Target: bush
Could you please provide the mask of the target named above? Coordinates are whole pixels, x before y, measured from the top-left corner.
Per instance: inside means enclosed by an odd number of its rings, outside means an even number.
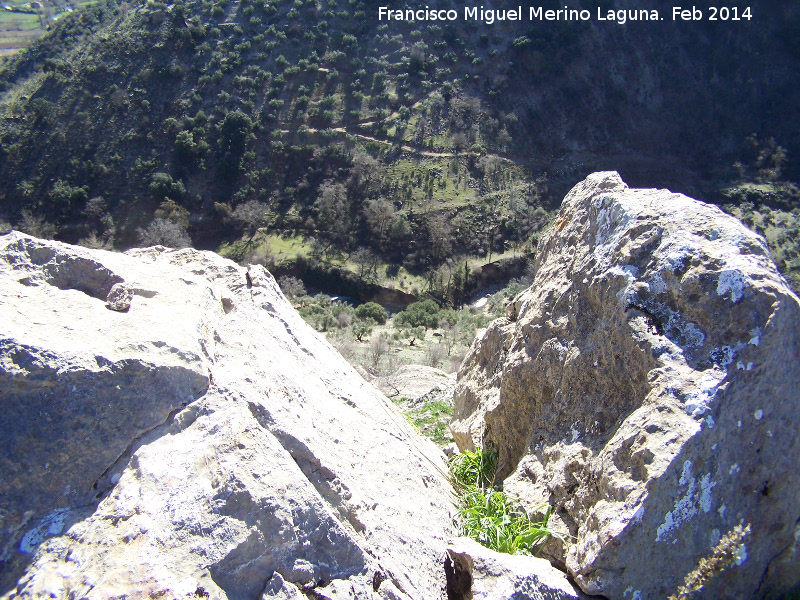
[[[181,198],[186,194],[186,190],[181,180],[176,181],[167,173],[161,172],[157,172],[153,174],[150,185],[150,189],[154,199],[161,201],[168,197],[173,198]]]
[[[368,302],[359,306],[355,310],[355,316],[362,320],[371,320],[380,325],[384,325],[388,318],[386,310],[378,304],[374,302]]]
[[[50,192],[50,198],[55,204],[64,207],[68,207],[82,202],[88,199],[88,186],[79,187],[70,185],[61,179],[59,179],[54,184]]]
[[[425,300],[413,303],[397,315],[394,319],[394,324],[403,327],[423,327],[427,330],[429,328],[434,328],[438,325],[440,309],[434,300]]]

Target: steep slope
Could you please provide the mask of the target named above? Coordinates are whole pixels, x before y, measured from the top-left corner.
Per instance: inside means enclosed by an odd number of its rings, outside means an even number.
[[[542,224],[540,209],[559,199],[574,180],[598,168],[618,168],[632,182],[666,186],[717,200],[719,189],[736,177],[734,161],[749,167],[760,159],[745,140],[755,132],[764,151],[770,138],[789,153],[768,153],[766,167],[798,179],[798,8],[791,2],[761,2],[749,20],[676,22],[660,2],[600,2],[601,9],[659,8],[664,21],[620,23],[596,20],[597,3],[569,3],[591,10],[592,21],[477,22],[463,18],[463,6],[445,1],[436,4],[459,12],[452,23],[379,21],[376,4],[362,1],[262,0],[164,3],[152,0],[145,3],[100,2],[90,13],[70,17],[2,71],[0,185],[6,219],[18,224],[25,209],[57,227],[62,240],[130,247],[157,216],[183,227],[197,247],[212,248],[264,226],[274,233],[314,237],[322,252],[368,246],[385,260],[420,270],[436,267],[453,254],[483,255],[526,244]],[[171,243],[189,239],[173,233]],[[151,235],[170,235],[155,226]],[[543,8],[561,8],[548,0]]]
[[[535,280],[473,346],[458,375],[452,430],[461,449],[483,444],[499,451],[498,469],[506,492],[532,508],[549,501],[575,540],[565,548],[551,548],[551,557],[564,563],[584,591],[610,598],[660,599],[674,592],[703,557],[709,556],[723,535],[741,527],[749,532],[733,544],[734,556],[696,597],[722,599],[773,597],[800,583],[798,536],[800,521],[800,482],[796,467],[800,459],[798,405],[800,398],[800,303],[769,259],[764,240],[714,207],[665,190],[629,189],[616,172],[593,173],[567,195],[552,229],[540,243]]]
[[[296,597],[302,588],[320,598],[438,598],[444,584],[441,562],[452,519],[444,462],[437,448],[416,434],[384,397],[368,384],[323,340],[308,327],[285,300],[270,274],[260,267],[242,268],[211,253],[155,247],[121,254],[83,249],[13,233],[0,237],[0,386],[4,413],[10,420],[0,433],[1,595],[6,598],[68,597],[106,598],[122,595],[225,598]],[[104,300],[113,285],[132,291],[129,309],[110,310]]]

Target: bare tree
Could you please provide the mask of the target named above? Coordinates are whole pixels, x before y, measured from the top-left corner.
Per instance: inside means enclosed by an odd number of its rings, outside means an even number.
[[[384,332],[371,340],[370,345],[369,352],[372,359],[372,366],[377,368],[381,358],[389,351],[389,344]]]
[[[321,231],[330,241],[342,247],[346,246],[352,237],[352,219],[346,189],[342,184],[326,181],[319,187],[319,194],[315,205],[318,211],[318,221]]]
[[[191,247],[191,240],[186,230],[180,225],[169,220],[161,218],[156,218],[144,229],[138,228],[139,243],[143,247],[157,245],[161,245],[173,248],[178,248]]]
[[[383,249],[386,245],[390,236],[390,233],[398,218],[397,213],[393,205],[385,200],[376,200],[368,204],[364,212],[369,230],[377,241],[379,246]]]
[[[352,253],[350,257],[353,262],[359,267],[359,278],[363,280],[373,280],[377,279],[377,268],[380,258],[368,249],[361,247]]]
[[[17,229],[32,236],[47,239],[53,239],[56,233],[56,229],[54,225],[48,222],[41,215],[36,215],[26,208],[21,211],[21,218],[17,225]]]
[[[249,235],[251,242],[256,232],[261,228],[266,227],[272,222],[272,215],[266,203],[252,199],[236,207],[232,214],[232,218],[244,227]]]

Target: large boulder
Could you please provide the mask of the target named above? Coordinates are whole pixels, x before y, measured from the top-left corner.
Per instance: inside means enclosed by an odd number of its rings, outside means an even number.
[[[0,393],[4,422],[0,435],[0,594],[4,598],[270,598],[440,598],[444,585],[442,566],[446,538],[452,534],[450,491],[442,455],[433,444],[418,436],[382,395],[362,378],[295,313],[268,272],[256,265],[245,269],[212,253],[156,247],[119,254],[73,247],[13,233],[0,237]],[[130,307],[122,313],[105,303],[113,288],[131,290]]]
[[[452,429],[461,449],[482,445],[499,449],[499,476],[505,479],[505,491],[532,508],[549,501],[573,540],[566,547],[548,546],[549,558],[565,565],[585,592],[610,598],[659,599],[668,596],[729,531],[750,525],[752,529],[736,549],[733,563],[708,581],[699,597],[719,599],[760,598],[784,591],[800,581],[800,303],[769,259],[766,241],[717,208],[665,190],[629,189],[615,172],[595,173],[570,190],[550,231],[540,241],[534,281],[473,346],[459,373]]]

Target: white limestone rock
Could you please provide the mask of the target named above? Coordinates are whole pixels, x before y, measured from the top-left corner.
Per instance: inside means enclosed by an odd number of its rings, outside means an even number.
[[[484,547],[470,538],[461,537],[453,540],[447,546],[448,563],[446,567],[448,582],[449,600],[582,600],[587,598],[570,583],[565,574],[551,566],[547,560],[530,556],[502,554]]]
[[[474,345],[459,372],[452,428],[461,449],[483,444],[499,449],[499,475],[505,479],[505,491],[533,509],[546,501],[556,506],[552,526],[566,528],[576,540],[567,547],[552,543],[546,550],[549,558],[566,566],[585,592],[611,598],[653,600],[668,597],[726,532],[741,524],[754,527],[741,550],[741,560],[707,585],[697,598],[760,598],[781,592],[800,581],[800,444],[800,303],[769,259],[766,241],[717,208],[665,190],[629,189],[615,172],[593,173],[567,195],[552,227],[539,243],[534,284],[511,303],[506,318],[496,321]]]
[[[119,254],[74,247],[13,233],[0,237],[0,383],[4,412],[15,426],[0,431],[0,594],[5,598],[209,597],[228,598],[296,597],[295,590],[348,588],[360,598],[381,598],[384,586],[404,599],[439,598],[444,584],[440,560],[453,523],[444,457],[433,444],[418,436],[382,395],[364,380],[291,309],[271,275],[261,267],[242,268],[212,253],[155,247]],[[125,281],[135,296],[127,314],[106,309],[105,301],[113,284]]]

